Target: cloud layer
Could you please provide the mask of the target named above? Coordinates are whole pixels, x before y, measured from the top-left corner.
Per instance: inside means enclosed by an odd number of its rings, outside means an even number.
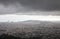
[[[45,12],[53,12],[52,13],[48,13],[48,14],[57,14],[55,13],[53,13],[54,10],[54,12],[56,11],[60,11],[60,0],[0,0],[0,14],[6,14],[19,13],[25,14],[26,12],[30,13],[31,12],[35,12],[40,11],[39,13],[41,14],[47,14],[47,13],[44,13]],[[31,15],[32,14],[34,13],[31,13]],[[58,13],[59,16],[59,12]],[[41,12],[44,12],[42,13]],[[38,14],[38,13],[37,13],[37,14]]]

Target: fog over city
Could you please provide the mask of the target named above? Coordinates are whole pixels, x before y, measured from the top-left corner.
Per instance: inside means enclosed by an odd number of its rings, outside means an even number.
[[[20,15],[12,14],[8,14],[6,15],[0,15],[0,22],[17,22],[22,21],[33,20],[46,21],[60,21],[60,16],[54,16],[50,15],[46,16],[40,15]]]

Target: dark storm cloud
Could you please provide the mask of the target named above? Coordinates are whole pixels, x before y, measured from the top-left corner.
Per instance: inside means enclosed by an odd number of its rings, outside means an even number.
[[[9,14],[9,13],[23,13],[23,12],[28,12],[29,13],[29,12],[36,12],[36,11],[41,11],[40,14],[56,14],[59,15],[60,13],[58,12],[58,14],[57,13],[55,13],[55,11],[60,11],[60,0],[0,0],[0,14],[5,14],[8,13]],[[48,12],[52,12],[52,13],[48,13]],[[52,12],[53,10],[54,12]],[[30,13],[31,15],[32,13]],[[38,13],[36,13],[37,15]],[[43,12],[41,13],[41,12]],[[44,12],[45,12],[45,13]],[[46,13],[47,12],[47,13]],[[24,14],[25,14],[25,13]]]
[[[19,0],[20,4],[22,4],[24,6],[28,6],[34,9],[35,10],[40,10],[49,11],[60,10],[60,0]]]

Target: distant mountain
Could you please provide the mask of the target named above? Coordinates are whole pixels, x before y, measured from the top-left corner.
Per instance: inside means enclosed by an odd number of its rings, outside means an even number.
[[[45,21],[33,20],[28,20],[26,21],[18,22],[16,23],[28,24],[35,24],[46,23],[56,23],[54,22],[49,21]]]

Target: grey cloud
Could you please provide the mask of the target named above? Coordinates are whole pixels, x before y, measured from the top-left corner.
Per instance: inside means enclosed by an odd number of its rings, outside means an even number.
[[[6,3],[8,4],[1,3],[0,6],[0,14],[4,14],[9,13],[7,14],[11,13],[15,13],[19,11],[22,12],[20,11],[24,11],[24,8],[21,4],[17,3],[11,3],[13,4],[9,3],[10,4]]]
[[[19,0],[20,3],[25,6],[28,6],[34,9],[34,10],[38,10],[49,11],[60,10],[60,0]]]
[[[60,0],[0,0],[0,14],[22,13],[25,14],[27,11],[29,15],[29,13],[31,14],[53,14],[53,15],[56,14],[56,15],[59,15],[60,13],[58,12],[58,13],[54,13],[55,11],[60,11]],[[30,13],[30,12],[36,12],[39,11],[40,13]],[[52,12],[52,13],[49,13]],[[40,12],[40,11],[42,11]],[[42,13],[41,13],[42,12]],[[44,12],[45,12],[45,13]],[[47,13],[46,13],[47,12]]]

